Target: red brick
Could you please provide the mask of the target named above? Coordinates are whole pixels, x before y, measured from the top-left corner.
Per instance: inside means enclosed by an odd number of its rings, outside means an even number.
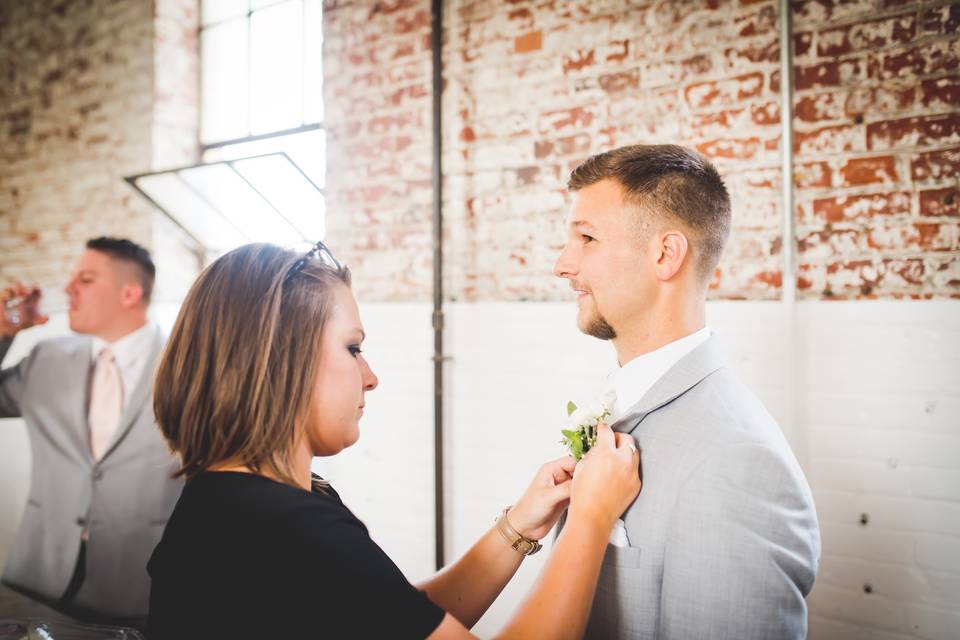
[[[795,67],[794,74],[794,86],[797,91],[801,91],[821,87],[834,87],[852,83],[863,78],[865,69],[864,62],[858,58],[830,61],[812,65],[804,65]]]
[[[684,94],[688,104],[693,108],[700,108],[734,103],[742,100],[760,95],[763,89],[763,75],[759,73],[752,73],[722,80],[691,84],[685,89]]]
[[[960,142],[960,112],[950,114],[908,118],[872,123],[866,126],[867,146],[870,150],[892,149],[902,147],[943,145]]]
[[[517,36],[514,41],[514,50],[518,53],[526,53],[539,50],[542,48],[542,32],[538,30],[519,36]]]
[[[601,89],[608,93],[618,93],[630,89],[637,89],[639,86],[639,70],[630,70],[621,72],[599,75],[598,82]]]
[[[955,75],[936,79],[922,80],[920,90],[921,104],[930,109],[956,109],[960,104],[960,76]]]
[[[911,41],[916,33],[916,22],[914,14],[903,14],[903,15],[849,24],[844,26],[823,31],[818,35],[817,55],[824,57],[842,55],[847,53],[869,49],[877,49]]]
[[[723,55],[727,69],[733,72],[746,67],[767,63],[776,63],[779,59],[779,42],[776,37],[772,37],[764,42],[751,41],[747,43],[740,43],[735,47],[724,48]]]
[[[847,152],[852,151],[860,151],[864,149],[864,130],[862,126],[839,125],[825,127],[811,131],[797,131],[794,138],[795,152],[799,154]]]
[[[813,216],[832,223],[850,220],[869,219],[880,216],[908,215],[911,210],[911,200],[909,192],[894,192],[888,193],[836,197],[813,200]]]
[[[911,163],[911,172],[913,180],[920,181],[931,179],[939,179],[952,178],[960,176],[960,148],[955,148],[944,150],[926,152],[915,155]]]
[[[893,156],[882,156],[878,157],[849,159],[839,171],[845,185],[854,186],[881,183],[891,183],[897,181],[896,161]]]
[[[794,171],[794,181],[797,188],[819,188],[830,187],[832,183],[832,174],[830,166],[827,162],[819,161],[821,162],[804,163],[796,165]]]
[[[960,216],[960,190],[956,187],[949,187],[940,189],[927,190],[919,192],[919,200],[920,214],[925,216],[952,217]]]
[[[683,119],[683,128],[691,138],[698,138],[714,135],[721,135],[736,127],[745,112],[745,108],[729,109],[707,113],[694,113]]]
[[[507,18],[509,21],[514,22],[523,29],[531,29],[534,25],[534,13],[528,8],[524,7],[507,12]]]
[[[734,21],[737,32],[740,37],[750,37],[770,32],[776,29],[777,25],[777,16],[775,7],[771,6],[765,6],[756,12],[737,17]]]
[[[743,160],[749,160],[754,158],[762,152],[763,148],[763,143],[759,138],[753,137],[752,138],[740,139],[719,140],[698,144],[696,147],[699,152],[710,158],[717,158]]]
[[[798,99],[794,107],[794,117],[805,122],[814,122],[843,119],[846,115],[845,108],[845,102],[848,96],[847,92],[831,92],[806,95]]]
[[[960,40],[953,39],[949,40],[941,40],[910,48],[872,54],[868,63],[867,77],[871,79],[882,80],[896,78],[908,78],[918,75],[928,75],[940,72],[955,72],[960,64]]]
[[[396,21],[394,32],[398,34],[407,34],[412,32],[429,28],[431,25],[431,15],[429,10],[425,9],[417,12],[409,16],[399,16]]]
[[[755,125],[760,126],[780,124],[780,108],[778,102],[767,102],[765,103],[751,105],[750,110],[751,120]]]
[[[813,21],[822,22],[833,19],[842,19],[854,16],[869,16],[874,13],[876,8],[874,0],[794,0],[791,4],[796,22]]]
[[[872,224],[867,228],[828,228],[803,234],[798,237],[798,251],[806,261],[845,255],[868,254],[874,255],[895,252],[912,252],[912,253],[953,251],[957,249],[960,224],[955,222],[911,223],[906,224],[890,222],[886,224]]]
[[[540,131],[544,133],[554,131],[561,131],[569,129],[579,130],[590,126],[593,121],[600,116],[597,107],[574,107],[574,108],[556,111],[550,111],[542,114],[541,119]]]
[[[601,49],[603,53],[603,59],[607,62],[618,62],[626,60],[629,56],[630,46],[630,40],[616,40],[609,43]]]
[[[588,50],[578,50],[565,54],[563,58],[563,62],[562,66],[564,74],[568,74],[572,71],[579,71],[587,67],[594,65],[595,61],[595,52],[592,48]]]
[[[924,33],[949,34],[956,35],[960,29],[960,3],[951,3],[951,4],[933,8],[929,8],[922,12],[921,19],[921,26]]]
[[[924,260],[917,258],[865,258],[867,259],[834,261],[826,264],[802,264],[799,268],[799,277],[803,282],[803,288],[816,292],[827,298],[869,298],[884,295],[894,297],[909,296],[925,284],[928,274]]]
[[[848,91],[844,107],[846,117],[888,115],[911,110],[914,103],[916,91],[915,86],[884,85],[877,87],[857,86]]]
[[[798,32],[794,34],[794,57],[800,57],[804,56],[810,51],[814,33],[807,31],[805,32]]]

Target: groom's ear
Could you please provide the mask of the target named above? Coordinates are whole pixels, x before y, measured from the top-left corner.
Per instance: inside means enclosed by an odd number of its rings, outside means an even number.
[[[658,280],[665,282],[673,279],[681,269],[689,250],[689,244],[686,234],[679,230],[666,230],[657,235],[655,253],[657,259],[654,269],[655,274]]]

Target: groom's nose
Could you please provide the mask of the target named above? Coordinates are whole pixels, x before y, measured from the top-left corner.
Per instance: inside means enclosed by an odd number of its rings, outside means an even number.
[[[570,278],[576,274],[576,266],[572,258],[569,244],[567,244],[555,262],[553,269],[553,274],[558,277],[563,278]]]

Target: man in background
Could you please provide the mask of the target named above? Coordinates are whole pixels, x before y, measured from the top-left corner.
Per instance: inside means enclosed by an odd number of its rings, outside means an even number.
[[[612,428],[635,437],[642,451],[644,487],[627,512],[606,553],[586,635],[590,638],[784,640],[806,638],[807,615],[805,597],[813,586],[820,555],[820,537],[812,495],[797,461],[775,420],[727,366],[705,319],[706,292],[730,230],[731,208],[728,193],[715,167],[700,154],[676,145],[635,145],[592,156],[572,172],[568,187],[574,194],[566,244],[553,273],[568,280],[577,295],[578,326],[584,333],[613,343],[620,364],[611,377],[616,396]]]
[[[151,383],[165,341],[158,327],[146,318],[156,271],[148,251],[129,240],[102,237],[88,241],[67,286],[69,326],[77,335],[41,341],[18,364],[0,371],[0,417],[21,417],[26,421],[33,457],[31,485],[20,528],[2,577],[5,583],[74,617],[89,622],[143,626],[148,612],[149,582],[145,565],[179,496],[183,483],[170,477],[178,468],[153,420]],[[0,297],[0,362],[19,332],[47,321],[37,308],[42,293],[37,287],[11,286]]]

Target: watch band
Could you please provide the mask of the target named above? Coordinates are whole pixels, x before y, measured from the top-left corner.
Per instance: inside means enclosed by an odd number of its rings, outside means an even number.
[[[513,549],[525,556],[529,556],[538,552],[542,547],[539,541],[528,538],[519,533],[509,522],[507,514],[512,506],[511,504],[503,510],[496,521],[496,528]]]

